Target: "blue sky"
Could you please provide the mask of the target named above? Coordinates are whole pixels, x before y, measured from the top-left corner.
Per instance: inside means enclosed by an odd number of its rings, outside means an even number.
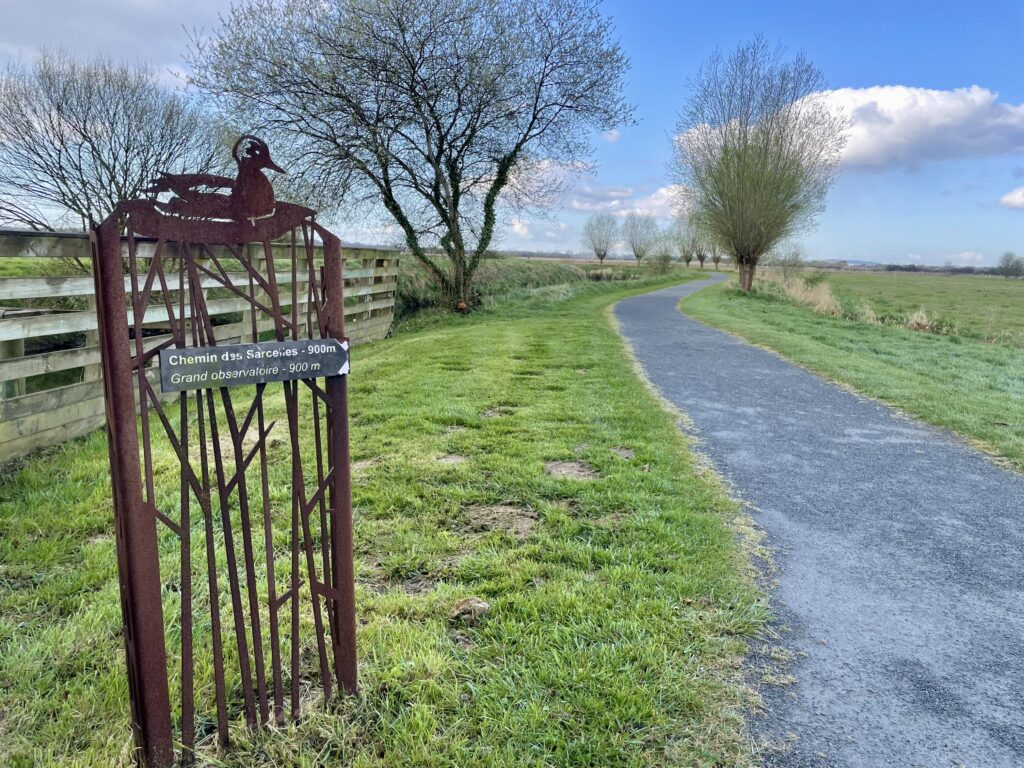
[[[686,95],[686,80],[716,47],[729,48],[759,33],[793,51],[802,49],[822,69],[838,102],[855,112],[854,131],[839,179],[817,228],[801,241],[808,256],[906,262],[992,264],[1005,249],[1024,254],[1024,4],[1012,2],[925,3],[689,3],[678,0],[605,0],[604,9],[613,18],[624,50],[632,61],[627,96],[636,106],[637,125],[622,129],[614,141],[595,136],[597,173],[579,180],[548,216],[514,221],[502,238],[503,247],[580,251],[579,231],[590,210],[641,210],[668,215],[670,135]],[[82,56],[100,52],[129,59],[146,59],[165,72],[182,66],[183,26],[209,28],[229,2],[221,0],[0,0],[0,60],[29,55],[37,45],[63,45]]]
[[[507,245],[578,250],[578,231],[587,214],[573,209],[600,200],[621,200],[620,211],[632,207],[664,214],[668,196],[655,194],[670,182],[666,168],[670,154],[670,135],[686,93],[686,81],[716,47],[729,48],[759,33],[793,51],[802,49],[822,69],[832,89],[867,89],[876,86],[903,86],[887,93],[891,123],[874,144],[868,134],[853,145],[862,160],[861,167],[844,166],[816,230],[802,240],[808,256],[942,264],[948,259],[964,263],[993,263],[1004,250],[1024,251],[1024,209],[1001,206],[1000,199],[1024,183],[1024,4],[1007,2],[963,4],[853,3],[692,3],[645,0],[608,0],[604,7],[614,19],[624,49],[632,60],[627,97],[637,106],[638,125],[623,129],[615,142],[597,141],[597,174],[576,186],[585,196],[569,195],[551,222],[525,222],[531,237],[506,236]],[[971,98],[955,91],[972,86],[998,94],[998,100],[978,91]],[[871,94],[858,92],[849,96],[859,107],[871,103]],[[611,187],[620,197],[601,195]]]

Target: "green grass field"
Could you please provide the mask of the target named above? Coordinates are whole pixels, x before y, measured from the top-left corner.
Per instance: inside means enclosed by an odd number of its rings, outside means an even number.
[[[937,319],[955,328],[961,335],[984,340],[993,340],[1024,345],[1024,280],[1008,280],[1000,277],[921,274],[892,272],[884,273],[828,272],[825,279],[844,307],[854,308],[863,303],[868,303],[880,318],[902,318],[922,308],[931,320]]]
[[[743,674],[744,641],[766,618],[735,528],[743,521],[716,481],[699,471],[674,421],[635,374],[606,311],[612,301],[681,279],[679,275],[634,284],[577,282],[559,301],[549,295],[445,320],[354,351],[351,381],[361,695],[326,714],[312,697],[301,725],[249,734],[236,722],[232,752],[214,755],[210,722],[205,720],[204,764],[220,766],[742,766],[753,762],[741,715],[752,699]],[[130,742],[105,439],[98,433],[31,460],[0,483],[0,764],[8,766],[128,766]],[[474,626],[454,626],[447,620],[454,603],[471,595],[490,602],[490,611]],[[198,652],[199,702],[212,712],[209,652]],[[548,462],[575,462],[590,478],[553,476]],[[271,461],[272,483],[286,497],[289,462]],[[176,470],[160,474],[158,493],[174,494]],[[161,542],[170,567],[176,545],[169,536]],[[156,455],[156,466],[171,467],[167,450]],[[175,593],[166,594],[167,610],[175,609]]]
[[[58,276],[75,274],[62,260],[53,258],[11,257],[0,257],[0,278],[20,278],[44,276]]]
[[[742,295],[727,284],[704,289],[680,303],[685,313],[773,350],[791,360],[932,423],[959,433],[1024,471],[1024,348],[1010,344],[994,344],[959,335],[941,335],[824,316],[769,294]],[[852,284],[865,292],[876,280],[890,286],[883,296],[927,295],[922,285],[940,284],[948,278],[930,277],[934,283],[921,283],[917,277],[838,275],[840,292]],[[1024,287],[1024,283],[1011,289],[1003,281],[984,278],[964,278],[971,286],[992,286],[1001,294]],[[970,294],[976,318],[981,315],[985,300]],[[953,305],[947,299],[931,298],[938,312]],[[909,280],[905,288],[898,281]]]

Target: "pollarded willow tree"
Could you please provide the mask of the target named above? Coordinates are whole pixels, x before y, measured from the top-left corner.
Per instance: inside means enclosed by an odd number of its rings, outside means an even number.
[[[661,235],[656,218],[652,215],[630,212],[625,217],[622,227],[623,237],[638,263],[655,248]]]
[[[615,216],[608,213],[599,213],[590,216],[584,226],[582,236],[582,244],[592,252],[601,264],[614,246],[619,233],[619,226]]]
[[[704,231],[700,227],[696,222],[690,221],[687,226],[690,234],[692,251],[699,264],[699,268],[703,269],[705,262],[714,249],[713,239]]]
[[[403,0],[245,0],[232,8],[212,37],[196,41],[190,60],[196,83],[214,97],[235,122],[265,134],[290,170],[351,206],[359,201],[381,203],[402,232],[408,248],[436,282],[452,307],[473,302],[473,275],[495,235],[499,206],[527,208],[550,202],[559,167],[577,167],[591,152],[591,135],[631,121],[632,109],[620,95],[628,62],[613,37],[610,21],[599,12],[597,0],[437,0],[425,4]]]
[[[701,269],[708,257],[713,253],[714,249],[711,238],[699,228],[697,224],[684,213],[679,213],[671,227],[671,236],[687,268],[696,257]]]
[[[726,56],[716,51],[690,83],[691,97],[682,111],[674,143],[674,176],[686,188],[690,219],[738,264],[740,289],[749,292],[759,260],[781,241],[808,227],[823,208],[845,141],[847,119],[830,108],[824,97],[825,82],[821,73],[802,53],[786,61],[781,50],[772,48],[759,36]]]
[[[104,57],[79,62],[64,51],[41,51],[30,64],[13,63],[0,72],[0,222],[39,230],[72,225],[86,228],[91,220],[102,221],[120,200],[133,198],[161,171],[209,171],[224,150],[225,133],[205,110],[182,94],[161,85],[155,71],[145,66],[117,63]]]

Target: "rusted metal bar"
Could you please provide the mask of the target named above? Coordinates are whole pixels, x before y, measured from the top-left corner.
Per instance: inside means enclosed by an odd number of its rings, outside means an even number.
[[[190,469],[189,448],[189,423],[188,392],[181,392],[179,396],[179,411],[181,456],[180,494],[180,523],[183,533],[180,546],[181,598],[181,627],[182,643],[181,666],[182,683],[181,688],[181,736],[182,750],[181,761],[183,768],[193,765],[195,760],[194,652],[193,641],[191,543],[191,497],[188,473]],[[175,344],[183,349],[186,341],[183,325],[186,291],[178,289],[178,322],[171,323]],[[161,268],[161,287],[169,318],[173,318],[173,307],[164,274]],[[184,286],[184,260],[179,260],[179,286]]]
[[[174,760],[157,538],[156,518],[148,513],[142,499],[143,482],[138,461],[139,448],[134,406],[132,363],[128,350],[129,332],[127,321],[118,222],[111,218],[92,230],[95,276],[111,470],[120,590],[133,729],[140,754],[149,768],[171,768]]]
[[[331,636],[338,660],[335,670],[339,687],[347,693],[354,694],[358,690],[357,671],[353,546],[347,376],[335,376],[325,379],[328,398],[328,428],[331,444],[331,456],[334,463],[330,496],[332,522],[330,532],[332,556],[331,585],[339,596],[334,612],[335,621]],[[325,336],[345,341],[344,310],[344,287],[339,239],[323,227],[314,225],[324,244],[324,319]]]
[[[216,540],[214,531],[207,441],[203,411],[202,392],[198,389],[195,394],[201,476],[201,489],[197,496],[203,514],[211,623],[211,638],[214,667],[215,694],[218,730],[218,744],[222,747],[229,745],[222,628],[220,613],[220,596],[216,554]],[[187,269],[190,304],[201,289],[192,280],[193,270]],[[198,326],[194,318],[190,320],[192,345],[197,348],[200,343]],[[178,459],[184,463],[189,460],[188,454],[180,454]]]

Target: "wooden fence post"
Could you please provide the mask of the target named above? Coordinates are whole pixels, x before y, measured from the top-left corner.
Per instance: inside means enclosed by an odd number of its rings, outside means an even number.
[[[17,358],[24,356],[25,348],[25,343],[24,339],[15,339],[12,340],[0,342],[0,360],[5,360]],[[2,391],[3,399],[9,399],[23,395],[26,389],[25,383],[25,379],[13,379],[2,383]]]

